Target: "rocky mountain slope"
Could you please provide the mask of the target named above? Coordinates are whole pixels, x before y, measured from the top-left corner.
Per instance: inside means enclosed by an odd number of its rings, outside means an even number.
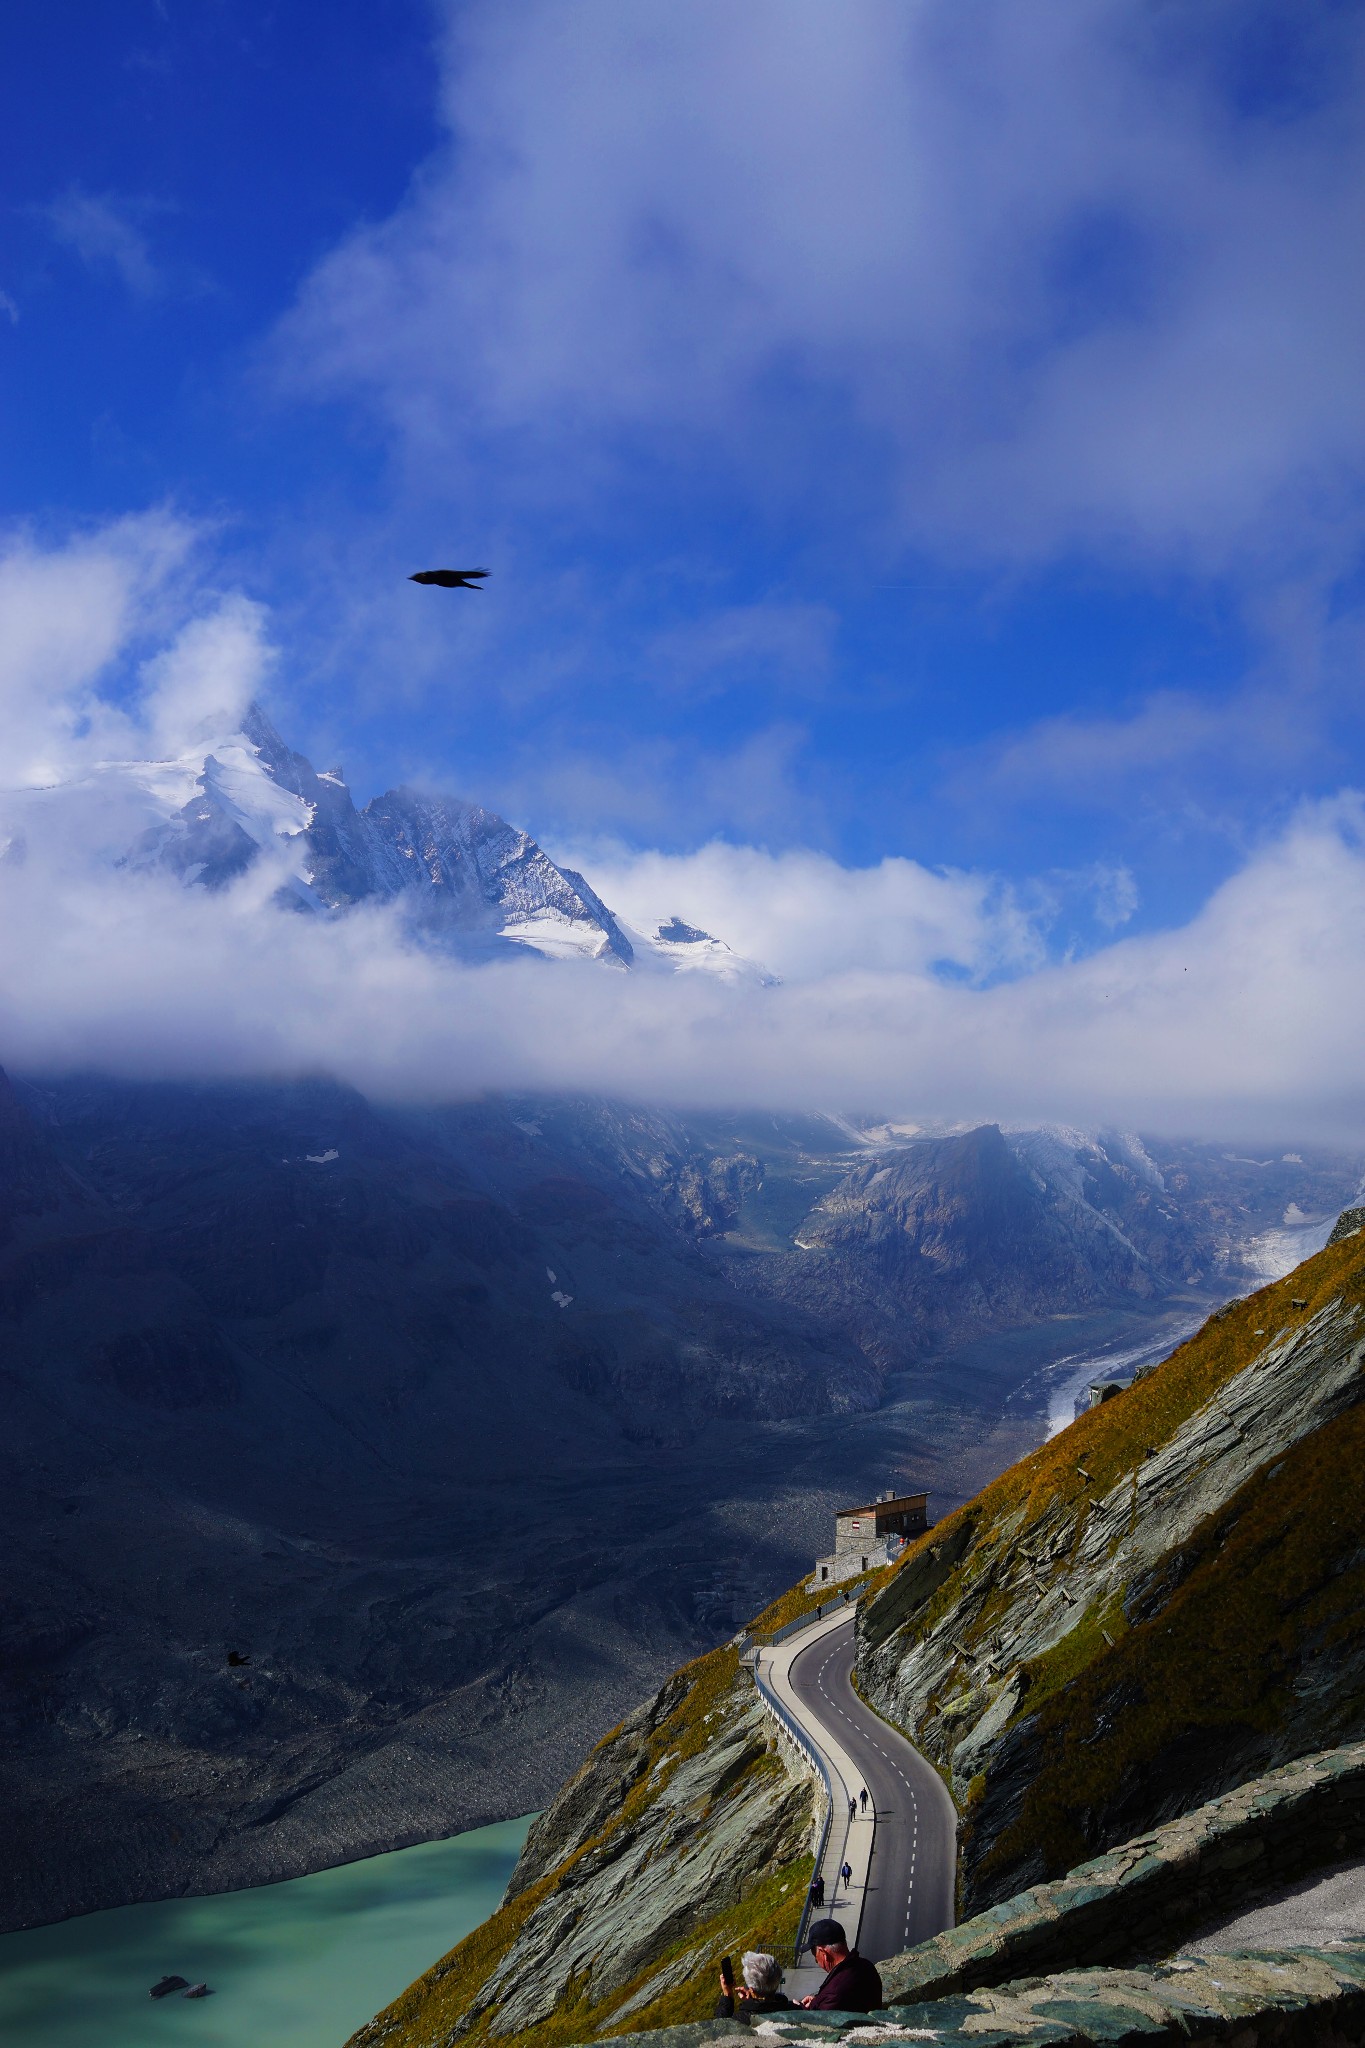
[[[964,1812],[960,1883],[964,1910],[976,1911],[1290,1758],[1365,1735],[1365,1506],[1358,1480],[1365,1443],[1365,1232],[1349,1230],[1283,1281],[1225,1308],[1162,1366],[1013,1468],[921,1541],[887,1589],[860,1613],[860,1679],[868,1697],[948,1772]]]
[[[598,1731],[681,1661],[722,1639],[827,1546],[831,1511],[906,1470],[951,1505],[1037,1438],[1037,1404],[1005,1405],[1036,1363],[1092,1328],[1109,1336],[1162,1300],[1154,1223],[1141,1261],[1116,1262],[1099,1212],[1067,1242],[1049,1220],[1064,1175],[1022,1178],[1015,1141],[987,1131],[882,1152],[880,1181],[859,1138],[831,1119],[690,1120],[605,1102],[505,1100],[397,1113],[324,1082],[280,1088],[135,1085],[83,1077],[0,1091],[0,1766],[11,1825],[0,1847],[0,1911],[12,1925],[175,1890],[210,1890],[282,1876],[540,1805]],[[1206,1149],[1202,1166],[1244,1236],[1356,1183],[1350,1160],[1219,1166]],[[930,1253],[800,1248],[831,1189],[894,1189]],[[1030,1245],[1053,1257],[1053,1289],[977,1285],[992,1269],[1019,1274]],[[1172,1194],[1166,1231],[1205,1232],[1206,1196]],[[1027,1351],[989,1350],[1023,1321],[1039,1328]]]
[[[1296,1827],[1289,1875],[1304,1867],[1308,1806],[1319,1859],[1362,1837],[1356,1797],[1350,1835],[1335,1835],[1319,1789],[1334,1783],[1332,1758],[1283,1773],[1155,1845],[1150,1831],[1269,1769],[1365,1736],[1365,1508],[1357,1481],[1365,1440],[1365,1231],[1358,1210],[1345,1216],[1335,1242],[1285,1279],[1219,1311],[1165,1363],[1001,1475],[876,1578],[859,1611],[860,1687],[890,1720],[906,1729],[949,1776],[962,1813],[961,1890],[966,1914],[1127,1842],[1112,1881],[1143,1897],[1225,1854],[1247,1860],[1247,1835]],[[706,2017],[715,1957],[755,1930],[780,1940],[795,1915],[772,1917],[772,1882],[805,1868],[754,1818],[767,1860],[725,1891],[737,1820],[717,1791],[746,1752],[752,1706],[725,1650],[686,1674],[591,1756],[534,1832],[503,1909],[357,2036],[352,2048],[422,2048],[459,2041],[568,2042]],[[888,1968],[890,1982],[988,1983],[1003,1929],[1029,1930],[1041,1956],[1059,1909],[1040,1893],[972,1934],[946,1936]],[[1098,1905],[1081,1872],[1067,1907],[1094,1937]],[[1153,1909],[1183,1935],[1198,1913],[1162,1892]],[[680,1853],[674,1805],[655,1780],[685,1785],[691,1804]],[[809,1598],[796,1590],[755,1622],[755,1630],[795,1615]],[[1359,1775],[1361,1751],[1350,1750],[1338,1776]]]
[[[339,1088],[143,1088],[84,1081],[0,1093],[0,1386],[7,1425],[0,1441],[0,1768],[8,1823],[0,1853],[0,1916],[20,1925],[131,1898],[255,1882],[539,1805],[598,1729],[678,1662],[728,1631],[730,1602],[759,1600],[796,1569],[818,1533],[777,1509],[798,1444],[757,1481],[715,1455],[714,1430],[856,1414],[877,1401],[878,1375],[851,1342],[799,1312],[742,1298],[699,1259],[691,1233],[619,1181],[604,1186],[522,1130],[508,1105],[446,1118],[387,1117]]]
[[[990,1125],[950,1136],[871,1144],[811,1187],[802,1214],[783,1218],[784,1230],[763,1232],[763,1174],[751,1173],[724,1248],[725,1269],[735,1284],[837,1319],[886,1370],[991,1329],[1009,1328],[1121,1298],[1138,1304],[1195,1289],[1224,1296],[1288,1267],[1323,1242],[1335,1214],[1354,1191],[1357,1163],[1323,1156],[1245,1159],[1208,1145],[1143,1142],[1134,1137],[1053,1130],[1004,1133]]]
[[[792,1771],[732,1646],[675,1675],[653,1700],[605,1737],[533,1827],[502,1908],[356,2036],[350,2048],[409,2048],[437,2041],[569,2043],[595,2034],[662,2025],[693,2016],[721,1954],[792,1941],[812,1867],[813,1805],[809,1778]]]

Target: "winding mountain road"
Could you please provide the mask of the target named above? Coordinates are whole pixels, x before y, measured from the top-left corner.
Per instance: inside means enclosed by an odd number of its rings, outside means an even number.
[[[854,1616],[847,1620],[800,1651],[789,1666],[789,1683],[802,1709],[801,1718],[817,1737],[823,1728],[833,1735],[861,1776],[854,1793],[867,1789],[875,1818],[857,1942],[860,1952],[878,1962],[954,1924],[956,1814],[950,1796],[935,1770],[906,1739],[872,1711],[853,1690]]]
[[[855,1652],[854,1615],[844,1610],[820,1621],[761,1654],[755,1678],[781,1720],[785,1717],[817,1755],[834,1794],[831,1821],[820,1870],[825,1886],[825,1912],[841,1920],[862,1955],[882,1962],[954,1923],[957,1812],[939,1776],[903,1735],[879,1718],[859,1697],[851,1684]],[[816,1987],[820,1974],[805,1960],[787,1975],[791,1995]],[[865,1810],[858,1795],[869,1794]]]

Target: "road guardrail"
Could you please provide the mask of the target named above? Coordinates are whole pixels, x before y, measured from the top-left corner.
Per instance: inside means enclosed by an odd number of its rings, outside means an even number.
[[[749,1665],[755,1686],[763,1706],[792,1744],[808,1761],[823,1792],[825,1811],[814,1861],[813,1877],[805,1898],[794,1951],[790,1957],[782,1955],[777,1959],[797,1965],[803,1956],[813,1909],[811,1892],[815,1878],[822,1870],[832,1829],[834,1798],[831,1779],[824,1759],[800,1725],[766,1685],[758,1664],[758,1644],[752,1644],[742,1654]],[[762,1647],[771,1647],[800,1630],[808,1628],[839,1606],[856,1607],[856,1601],[842,1596],[784,1628],[763,1643]],[[847,1857],[849,1817],[845,1815],[845,1844],[841,1864]]]

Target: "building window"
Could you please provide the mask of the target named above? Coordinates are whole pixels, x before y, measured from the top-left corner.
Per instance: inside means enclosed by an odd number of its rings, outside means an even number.
[[[861,1566],[862,1570],[866,1571],[868,1567],[868,1557],[864,1555],[861,1561]]]
[[[820,1575],[822,1582],[828,1580],[828,1567],[822,1566],[820,1571]]]

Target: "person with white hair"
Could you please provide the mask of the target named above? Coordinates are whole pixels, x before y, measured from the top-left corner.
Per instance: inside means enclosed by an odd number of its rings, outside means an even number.
[[[783,1971],[775,1956],[765,1952],[746,1952],[741,1959],[743,1986],[735,1987],[723,1968],[720,1975],[721,1993],[715,2008],[715,2018],[733,2019],[739,2003],[741,2017],[780,2010],[792,2009],[792,2002],[781,1991]]]

